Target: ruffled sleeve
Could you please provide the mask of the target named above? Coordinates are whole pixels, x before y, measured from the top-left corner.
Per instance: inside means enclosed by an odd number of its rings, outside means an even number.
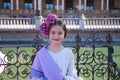
[[[75,69],[74,62],[74,56],[71,50],[71,54],[72,54],[70,58],[67,72],[65,79],[66,80],[83,80],[81,79],[77,76],[77,70]]]

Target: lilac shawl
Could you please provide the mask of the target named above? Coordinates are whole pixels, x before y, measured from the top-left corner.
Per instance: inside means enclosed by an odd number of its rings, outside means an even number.
[[[42,77],[46,78],[48,80],[63,80],[63,77],[61,69],[59,67],[52,58],[44,46],[43,48],[39,50],[34,60],[31,71],[30,75],[30,79],[33,77],[41,78]]]

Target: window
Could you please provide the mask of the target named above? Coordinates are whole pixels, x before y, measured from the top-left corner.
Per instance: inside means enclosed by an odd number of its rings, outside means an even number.
[[[109,9],[114,9],[114,0],[109,0]]]
[[[73,8],[73,0],[66,0],[65,4],[66,2],[66,10],[72,10]]]
[[[92,5],[94,5],[94,1],[92,0],[87,0],[87,3],[86,10],[93,10],[94,6]]]
[[[3,7],[2,5],[3,9],[10,9],[11,7],[11,5],[10,0],[3,0]]]
[[[32,0],[25,0],[24,4],[24,8],[27,9],[32,9]]]
[[[54,8],[53,4],[53,0],[46,0],[45,8],[48,9],[53,9]]]

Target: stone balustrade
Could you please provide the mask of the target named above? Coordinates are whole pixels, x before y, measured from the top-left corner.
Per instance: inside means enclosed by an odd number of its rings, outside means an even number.
[[[120,29],[120,18],[87,18],[83,17],[81,18],[61,18],[65,23],[66,24],[68,29],[72,29],[73,31],[73,29],[78,30],[113,30]],[[39,24],[41,24],[44,20],[46,18],[41,18],[37,17],[39,18],[0,18],[0,30],[7,30],[5,29],[9,30],[14,29],[18,30],[25,29],[23,30],[28,29],[32,29],[30,30],[36,29],[37,31]]]

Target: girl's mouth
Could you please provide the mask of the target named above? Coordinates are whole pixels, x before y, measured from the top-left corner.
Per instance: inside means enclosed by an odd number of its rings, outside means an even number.
[[[54,39],[54,41],[59,41],[59,39]]]

